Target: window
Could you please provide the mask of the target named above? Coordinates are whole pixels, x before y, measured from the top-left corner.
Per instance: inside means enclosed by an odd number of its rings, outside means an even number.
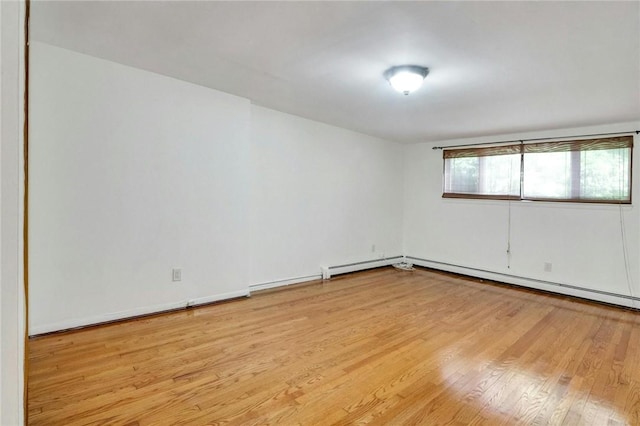
[[[443,150],[444,164],[444,186],[443,197],[454,198],[478,198],[551,201],[620,203],[631,203],[631,168],[633,140],[632,136],[608,138],[507,145],[490,147],[455,149]]]

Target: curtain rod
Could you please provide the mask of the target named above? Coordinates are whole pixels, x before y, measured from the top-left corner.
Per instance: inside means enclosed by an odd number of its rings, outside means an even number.
[[[564,136],[560,137],[540,138],[534,138],[513,140],[496,142],[489,142],[466,144],[455,145],[445,146],[438,146],[431,148],[434,150],[449,148],[455,148],[476,146],[487,145],[506,144],[511,143],[520,143],[536,141],[553,140],[557,139],[576,138],[585,137],[606,136],[621,135],[640,134],[640,130],[632,130],[634,131],[620,132],[608,133],[592,134],[584,135]]]

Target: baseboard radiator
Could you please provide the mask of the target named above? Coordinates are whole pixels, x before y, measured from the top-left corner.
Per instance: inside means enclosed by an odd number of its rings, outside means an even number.
[[[329,279],[333,276],[341,274],[353,272],[396,264],[404,261],[404,256],[394,256],[392,257],[388,257],[381,259],[370,260],[345,264],[339,265],[321,267],[322,279]]]
[[[502,272],[491,271],[478,268],[470,267],[432,260],[411,256],[406,256],[407,261],[415,265],[433,269],[440,270],[513,285],[546,291],[553,293],[566,295],[601,302],[637,309],[640,309],[640,297],[629,294],[624,294],[584,287],[569,284],[534,278],[523,277]]]
[[[315,275],[302,276],[290,278],[274,280],[255,284],[249,286],[251,292],[264,290],[293,285],[315,280],[319,280],[323,277],[319,274],[313,274]]]

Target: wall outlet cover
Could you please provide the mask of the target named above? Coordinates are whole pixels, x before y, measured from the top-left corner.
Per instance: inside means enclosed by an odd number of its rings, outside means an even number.
[[[182,268],[173,268],[172,271],[172,281],[176,282],[182,280]]]

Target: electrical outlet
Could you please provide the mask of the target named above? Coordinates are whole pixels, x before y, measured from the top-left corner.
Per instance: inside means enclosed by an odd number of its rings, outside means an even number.
[[[173,268],[172,271],[172,281],[177,282],[182,280],[182,268]]]
[[[552,272],[552,263],[548,262],[545,262],[544,265],[544,271],[547,272]]]
[[[371,251],[373,254],[376,250],[376,245],[374,244],[373,243],[371,247]]]

